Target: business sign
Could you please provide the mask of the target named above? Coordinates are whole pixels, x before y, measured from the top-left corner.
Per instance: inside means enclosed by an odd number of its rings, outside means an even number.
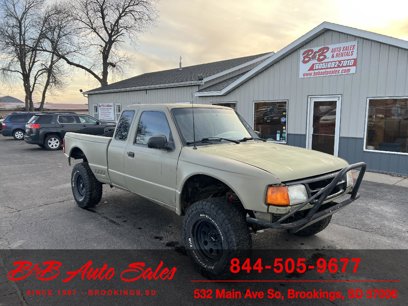
[[[305,78],[337,75],[352,74],[356,72],[357,62],[357,41],[321,46],[313,48],[304,49],[300,51],[300,63],[299,78]]]
[[[113,103],[101,103],[103,104],[99,104],[99,113],[98,111],[99,116],[99,120],[110,121],[115,121],[114,114],[114,107]]]

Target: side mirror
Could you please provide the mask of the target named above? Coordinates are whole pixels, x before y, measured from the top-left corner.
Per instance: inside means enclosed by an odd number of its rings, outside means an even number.
[[[149,138],[148,143],[148,148],[161,149],[169,149],[167,140],[166,136],[162,135],[158,135],[160,136],[153,136]]]
[[[96,123],[96,125],[100,125],[102,123],[98,120]]]

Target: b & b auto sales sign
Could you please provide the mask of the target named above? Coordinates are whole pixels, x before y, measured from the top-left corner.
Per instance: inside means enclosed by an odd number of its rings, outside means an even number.
[[[337,75],[352,74],[356,72],[357,62],[357,41],[321,46],[313,48],[304,49],[300,51],[300,63],[299,78],[305,78]]]

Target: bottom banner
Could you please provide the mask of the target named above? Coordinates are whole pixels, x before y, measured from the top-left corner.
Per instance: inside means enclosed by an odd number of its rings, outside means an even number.
[[[174,305],[208,304],[213,305],[259,305],[272,303],[279,305],[404,305],[408,299],[408,250],[253,250],[250,256],[230,259],[227,273],[219,277],[206,278],[196,271],[191,260],[181,248],[172,251],[168,250],[0,250],[0,305]]]

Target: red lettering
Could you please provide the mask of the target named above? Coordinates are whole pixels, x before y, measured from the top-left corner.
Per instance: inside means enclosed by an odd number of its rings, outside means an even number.
[[[23,280],[29,277],[32,273],[33,272],[31,268],[32,266],[32,262],[28,261],[15,261],[13,265],[13,266],[17,267],[15,269],[8,272],[7,276],[10,281],[14,281],[15,282]]]
[[[127,269],[123,271],[120,276],[121,280],[125,282],[132,282],[136,281],[140,279],[149,280],[172,280],[177,270],[176,266],[170,269],[166,267],[163,268],[164,264],[162,260],[158,265],[154,271],[151,267],[146,268],[146,264],[143,262],[136,262],[129,264]]]
[[[107,264],[106,263],[101,267],[103,268],[96,268],[92,267],[93,262],[90,259],[88,262],[78,269],[73,271],[68,271],[65,273],[69,276],[62,280],[62,282],[66,283],[71,281],[73,279],[79,275],[81,275],[81,280],[108,280],[112,279],[115,273],[115,271],[113,267],[109,268]]]
[[[48,281],[53,280],[59,276],[60,272],[60,268],[62,265],[62,263],[58,261],[52,260],[50,261],[43,262],[42,267],[38,264],[33,265],[31,261],[17,261],[13,264],[16,268],[8,272],[7,276],[9,280],[15,282],[27,279],[34,271],[37,279],[41,281]]]

